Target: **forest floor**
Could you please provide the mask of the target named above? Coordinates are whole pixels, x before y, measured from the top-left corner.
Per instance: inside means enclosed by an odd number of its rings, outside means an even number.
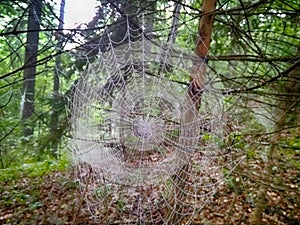
[[[74,178],[74,170],[67,170],[65,171],[52,171],[51,173],[41,176],[21,176],[17,179],[8,179],[0,181],[0,224],[104,224],[95,219],[87,213],[88,206],[81,196],[81,192]],[[250,224],[250,217],[254,210],[255,206],[255,197],[253,194],[258,187],[256,183],[252,181],[257,178],[250,175],[241,174],[241,172],[232,174],[232,180],[236,185],[229,184],[223,185],[204,207],[195,217],[192,224]],[[262,217],[263,224],[284,224],[295,225],[300,224],[300,209],[299,180],[300,176],[299,171],[293,171],[289,170],[280,176],[286,176],[284,187],[291,187],[288,189],[265,185],[266,191],[266,206]],[[119,219],[123,217],[125,212],[109,209],[107,215],[111,223],[105,224],[125,224]],[[118,208],[117,205],[112,204],[109,206]]]

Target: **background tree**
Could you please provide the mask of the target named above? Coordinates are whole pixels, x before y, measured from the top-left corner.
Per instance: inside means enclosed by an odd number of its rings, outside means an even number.
[[[28,120],[34,113],[34,106],[35,86],[36,66],[38,50],[39,40],[39,32],[40,26],[41,14],[42,0],[34,0],[30,3],[29,8],[28,24],[27,28],[28,32],[27,33],[27,39],[25,53],[24,73],[24,77],[22,111],[22,119],[24,123],[24,136],[28,136],[33,134],[33,129],[32,124],[26,124],[26,120]]]
[[[52,107],[52,112],[50,122],[50,127],[51,139],[48,141],[52,142],[51,151],[55,157],[58,153],[58,143],[59,145],[60,136],[58,131],[59,125],[59,111],[62,111],[61,107],[60,84],[60,76],[59,74],[62,69],[61,55],[59,54],[56,58],[55,60],[55,64],[53,82],[53,86]],[[57,44],[57,48],[59,52],[63,47],[63,30],[64,18],[65,0],[61,0],[60,7],[59,21],[57,35],[56,33]]]

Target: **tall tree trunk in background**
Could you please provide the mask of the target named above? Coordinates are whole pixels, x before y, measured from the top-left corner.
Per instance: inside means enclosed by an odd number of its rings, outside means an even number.
[[[286,85],[285,86],[285,91],[287,94],[286,98],[284,101],[284,110],[287,110],[285,111],[293,117],[289,119],[290,126],[291,125],[295,125],[300,123],[299,113],[300,101],[300,66],[298,65],[291,73]],[[299,44],[297,52],[297,56],[300,57],[300,46]]]
[[[60,81],[59,74],[61,70],[61,55],[58,55],[55,60],[54,76],[53,81],[53,91],[52,108],[52,112],[50,124],[50,128],[52,147],[51,145],[53,155],[57,158],[58,143],[61,136],[59,130],[58,132],[59,126],[58,127],[59,119],[59,112],[61,108],[59,98],[60,100],[60,95],[59,91],[60,87]],[[57,48],[59,52],[63,46],[63,30],[62,32],[64,21],[64,16],[65,0],[61,0],[60,7],[60,14],[59,19],[58,32],[56,37],[57,43]]]
[[[297,66],[290,74],[287,81],[284,85],[284,87],[282,91],[285,96],[282,99],[278,100],[278,107],[276,111],[276,117],[278,118],[274,125],[274,131],[276,134],[272,137],[268,154],[267,164],[265,170],[266,180],[270,180],[269,178],[277,177],[274,174],[273,168],[276,168],[276,158],[278,158],[279,143],[282,139],[284,128],[288,125],[294,126],[298,123],[300,123],[299,118],[299,112],[297,112],[297,107],[299,107],[300,85],[300,66]],[[268,204],[267,195],[267,189],[265,186],[261,185],[258,192],[255,208],[252,214],[250,219],[252,224],[263,224],[263,214],[266,209]],[[298,48],[297,56],[300,56],[300,45]]]
[[[29,118],[33,116],[34,110],[34,104],[35,86],[36,66],[38,50],[39,36],[40,21],[41,17],[41,12],[42,0],[32,0],[29,7],[28,25],[27,30],[28,30],[27,35],[26,49],[25,50],[24,75],[22,107],[22,112],[23,132],[24,136],[29,136],[33,134],[34,128],[33,123],[29,123]]]
[[[179,141],[180,145],[189,148],[194,148],[198,141],[197,139],[199,135],[194,122],[197,120],[199,110],[201,102],[201,98],[204,86],[204,78],[206,71],[207,61],[214,19],[214,12],[216,8],[216,0],[204,0],[202,8],[202,15],[199,24],[199,35],[195,51],[201,60],[197,64],[193,65],[191,72],[190,84],[186,98],[186,101],[182,108],[182,119],[181,123],[182,127],[180,133],[181,133]],[[191,152],[187,152],[184,149],[178,152],[178,158],[183,166],[177,172],[174,182],[175,183],[172,198],[170,204],[174,205],[175,209],[168,213],[168,222],[171,224],[178,224],[181,222],[179,212],[183,211],[185,199],[185,191],[187,187],[191,167],[190,162],[190,156]]]
[[[175,2],[175,7],[173,13],[172,24],[171,29],[168,36],[167,42],[174,43],[175,43],[177,30],[178,30],[178,26],[180,15],[181,3],[177,2],[176,4]]]

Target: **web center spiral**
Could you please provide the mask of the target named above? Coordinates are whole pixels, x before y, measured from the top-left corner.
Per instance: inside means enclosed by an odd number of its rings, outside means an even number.
[[[133,125],[133,131],[136,136],[142,140],[148,140],[152,139],[155,133],[155,129],[156,125],[155,125],[154,121],[146,119],[141,118],[137,120],[136,120]]]

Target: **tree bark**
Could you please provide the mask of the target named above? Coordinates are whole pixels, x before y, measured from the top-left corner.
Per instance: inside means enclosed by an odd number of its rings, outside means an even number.
[[[181,223],[180,212],[183,212],[186,195],[185,191],[187,188],[190,170],[191,170],[190,159],[193,147],[197,144],[199,135],[197,131],[196,121],[198,117],[198,109],[199,111],[204,85],[204,78],[206,71],[207,59],[211,37],[214,18],[214,12],[216,8],[216,0],[204,0],[202,8],[202,16],[199,23],[199,35],[195,51],[201,60],[192,67],[191,74],[190,83],[185,103],[182,107],[182,112],[181,127],[179,143],[184,149],[179,150],[178,153],[179,165],[183,166],[178,170],[174,179],[174,189],[172,195],[171,203],[174,207],[168,214],[168,222],[171,224],[177,224]]]
[[[176,37],[176,33],[178,29],[178,25],[180,17],[180,15],[181,3],[177,2],[175,5],[175,7],[173,13],[172,24],[171,29],[168,36],[167,42],[174,43],[175,43]]]
[[[282,139],[282,134],[284,127],[288,124],[287,119],[289,115],[294,113],[296,114],[296,118],[299,117],[297,113],[292,111],[297,107],[298,99],[294,97],[289,96],[289,94],[299,94],[300,83],[296,81],[300,79],[300,66],[297,66],[294,70],[290,72],[290,75],[287,82],[284,87],[284,91],[286,96],[282,101],[278,101],[278,107],[276,112],[277,114],[278,120],[275,122],[274,127],[275,134],[271,140],[270,149],[269,147],[267,164],[265,170],[266,177],[274,177],[274,172],[272,168],[276,166],[275,159],[278,153],[279,148],[279,144]],[[263,214],[267,207],[268,201],[266,197],[267,193],[267,189],[265,186],[261,185],[259,190],[255,208],[251,216],[250,220],[251,224],[263,224]],[[300,46],[299,46],[297,55],[300,56]],[[292,121],[292,123],[297,123],[296,121]]]
[[[29,118],[33,116],[34,110],[34,104],[35,86],[36,66],[38,50],[39,36],[40,21],[41,17],[41,12],[42,0],[32,0],[29,7],[28,25],[27,30],[28,30],[27,35],[26,50],[25,48],[24,76],[22,104],[22,113],[23,131],[24,137],[29,136],[33,134],[34,128],[33,123],[29,123]]]
[[[62,137],[58,136],[58,132],[59,126],[58,127],[59,119],[59,112],[61,107],[59,104],[60,95],[59,91],[60,87],[60,80],[59,75],[61,68],[61,55],[58,55],[55,60],[55,64],[53,82],[53,91],[52,108],[52,112],[50,124],[50,131],[52,139],[51,141],[52,143],[52,153],[56,158],[57,156],[58,145],[59,139]],[[57,47],[59,51],[62,48],[63,44],[63,38],[62,40],[63,35],[62,31],[64,22],[64,16],[65,0],[61,0],[60,7],[60,12],[58,30],[58,35],[56,36],[57,42]]]

